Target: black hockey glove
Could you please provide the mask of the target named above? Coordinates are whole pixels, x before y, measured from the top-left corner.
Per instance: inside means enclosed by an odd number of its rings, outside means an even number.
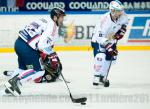
[[[119,53],[118,52],[116,48],[116,44],[114,43],[109,43],[105,46],[106,50],[106,54],[111,56],[115,56]]]
[[[114,35],[114,39],[118,40],[122,39],[126,31],[126,25],[122,25],[121,29],[119,29],[117,33]]]

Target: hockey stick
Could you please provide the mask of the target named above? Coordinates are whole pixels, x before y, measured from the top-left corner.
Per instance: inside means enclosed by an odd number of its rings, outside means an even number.
[[[75,98],[77,99],[73,98],[73,97],[69,88],[69,86],[68,86],[66,81],[62,73],[63,72],[60,73],[65,84],[69,93],[71,99],[73,103],[83,103],[87,101],[87,98],[85,97],[79,98]]]
[[[106,75],[104,82],[103,81],[104,86],[107,87],[109,86],[105,86],[105,85],[108,81],[107,82],[108,75],[110,71],[110,68],[112,63],[112,59],[111,57],[110,63],[107,74]]]
[[[110,70],[111,65],[113,60],[112,61],[113,56],[112,55],[110,62],[109,68],[105,79],[104,84],[107,82],[108,75]],[[128,27],[124,24],[120,27],[123,28],[125,29],[126,32],[126,27]],[[118,40],[116,38],[116,42],[115,43],[117,47]]]
[[[66,80],[66,83],[71,83],[71,82]],[[58,78],[58,80],[63,81],[61,78]]]
[[[104,81],[104,86],[107,81],[108,75],[110,71],[110,68],[112,64],[112,60],[113,56],[112,55],[110,62],[110,63],[107,74]],[[117,45],[118,41],[117,39],[115,44]]]

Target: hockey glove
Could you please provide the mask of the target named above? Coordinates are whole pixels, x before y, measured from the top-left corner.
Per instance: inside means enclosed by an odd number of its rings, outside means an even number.
[[[118,40],[122,39],[126,31],[126,25],[122,25],[121,29],[119,30],[118,31],[114,36],[114,39]]]
[[[49,55],[47,55],[43,53],[40,54],[44,65],[44,67],[46,70],[53,69],[51,70],[56,70],[58,68],[59,60],[59,59],[55,51],[54,53],[53,53]]]
[[[118,52],[116,48],[116,44],[114,43],[109,43],[105,46],[106,50],[106,54],[111,56],[115,56],[119,53]]]
[[[41,56],[42,63],[43,67],[45,70],[45,74],[43,76],[45,81],[49,82],[53,82],[59,77],[60,73],[62,70],[62,66],[58,57],[56,53],[55,52],[49,55],[47,55],[43,53],[40,54]]]

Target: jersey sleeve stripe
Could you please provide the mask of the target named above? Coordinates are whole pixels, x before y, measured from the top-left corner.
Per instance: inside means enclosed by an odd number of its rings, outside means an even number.
[[[41,36],[42,35],[35,35],[32,39],[28,41],[28,45],[30,43],[37,38]]]

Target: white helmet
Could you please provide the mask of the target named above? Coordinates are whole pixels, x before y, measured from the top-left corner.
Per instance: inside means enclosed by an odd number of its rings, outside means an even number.
[[[113,0],[115,1],[111,1],[109,7],[110,13],[112,10],[119,11],[123,11],[124,9],[123,4],[118,0]]]

